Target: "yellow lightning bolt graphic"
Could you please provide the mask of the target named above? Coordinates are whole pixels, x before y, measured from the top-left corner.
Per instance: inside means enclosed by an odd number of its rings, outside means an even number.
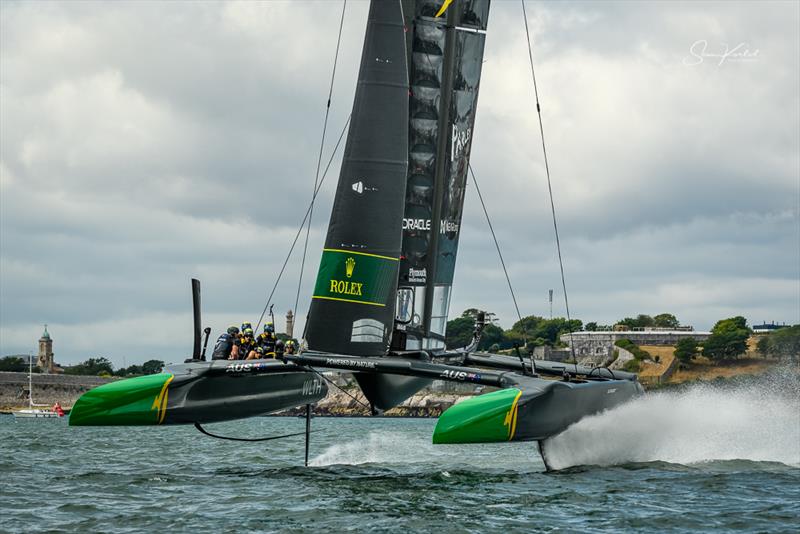
[[[453,1],[454,0],[445,0],[442,6],[435,16],[437,18],[441,16],[447,9]]]

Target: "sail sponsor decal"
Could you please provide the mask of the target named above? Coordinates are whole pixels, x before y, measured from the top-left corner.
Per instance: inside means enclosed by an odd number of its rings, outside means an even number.
[[[376,363],[368,360],[337,358],[326,358],[326,365],[334,366],[337,368],[361,368],[376,369]]]
[[[449,219],[441,220],[440,227],[440,233],[443,234],[457,233],[459,231],[460,225],[459,223]]]
[[[365,192],[371,192],[378,191],[378,188],[365,186],[363,181],[358,181],[351,185],[352,190],[361,196]]]
[[[472,128],[468,126],[460,129],[458,123],[453,123],[451,137],[451,156],[450,161],[454,162],[463,155],[465,150],[468,146],[471,138]]]
[[[415,283],[425,283],[427,280],[427,268],[422,268],[418,269],[413,267],[409,267],[408,272],[408,281]]]
[[[318,395],[322,393],[323,389],[322,379],[315,378],[313,379],[304,381],[302,388],[302,396],[309,396]]]
[[[431,227],[431,219],[415,218],[403,218],[402,228],[403,230],[422,231],[430,231]]]
[[[314,299],[322,299],[385,307],[388,303],[394,280],[398,258],[373,254],[336,249],[324,249],[313,296]]]

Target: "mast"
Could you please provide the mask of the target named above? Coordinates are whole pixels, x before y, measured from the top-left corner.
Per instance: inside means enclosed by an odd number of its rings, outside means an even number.
[[[32,394],[32,354],[33,353],[29,352],[29,404],[29,408],[32,409],[34,405],[33,403]]]
[[[455,23],[459,9],[459,5],[453,5],[447,11],[447,16],[443,72],[438,130],[439,134],[433,196],[433,210],[430,227],[431,237],[428,250],[429,266],[429,271],[432,275],[427,277],[425,288],[425,300],[423,330],[426,338],[430,338],[434,335],[443,335],[443,332],[431,332],[431,314],[433,309],[435,276],[437,263],[437,255],[441,222],[442,200],[445,183],[445,177],[447,158],[443,156],[447,151],[449,137],[447,133],[450,119],[450,104],[453,85],[453,66],[455,62],[454,48],[455,44]]]
[[[467,173],[489,11],[489,0],[462,0],[453,2],[438,0],[416,0],[410,53],[409,168],[403,231],[403,248],[399,281],[403,302],[411,302],[412,312],[399,317],[394,347],[409,349],[443,349],[459,238]]]

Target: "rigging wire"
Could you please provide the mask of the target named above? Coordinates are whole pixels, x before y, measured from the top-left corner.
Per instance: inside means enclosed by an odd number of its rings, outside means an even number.
[[[330,384],[338,389],[347,396],[354,400],[358,404],[367,409],[370,414],[372,410],[371,406],[365,403],[356,397],[352,395],[341,387],[332,380],[321,373],[316,369],[310,366],[306,365],[304,366],[312,371],[328,382]]]
[[[522,318],[515,294],[498,241],[484,201],[473,169],[470,163],[467,165],[475,187],[493,239],[506,279],[518,318],[523,328],[523,338],[525,342],[527,346],[527,334],[522,323]]]
[[[318,183],[328,122],[335,77],[339,53],[347,0],[343,0],[342,10],[339,27],[336,48],[327,101],[316,169],[313,191],[315,197]],[[302,283],[309,239],[310,231],[313,215],[314,199],[312,198],[309,215],[298,282],[296,297],[293,310],[296,315]]]
[[[329,160],[317,187],[312,197],[311,202],[307,210],[285,259],[271,291],[269,295],[265,306],[260,316],[256,326],[257,331],[270,305],[275,292],[299,238],[311,211],[314,202],[323,184],[331,165],[349,125],[352,116],[348,116]]]
[[[575,361],[575,355],[574,344],[572,341],[572,335],[570,311],[561,250],[551,179],[547,155],[543,126],[543,122],[535,73],[532,51],[532,46],[525,5],[525,1],[521,0],[531,73],[532,77],[536,107],[540,131],[542,148],[548,188],[552,217],[558,257],[562,286],[564,293],[565,306],[568,324],[568,331],[570,338],[570,346],[573,360]],[[577,361],[576,363],[576,374],[577,372]]]

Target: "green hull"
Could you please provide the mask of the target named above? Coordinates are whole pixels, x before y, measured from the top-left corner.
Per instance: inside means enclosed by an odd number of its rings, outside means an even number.
[[[517,419],[517,404],[522,392],[516,388],[510,388],[489,393],[468,399],[453,406],[444,412],[439,418],[433,436],[433,443],[437,444],[456,443],[473,443],[510,441],[515,434]]]
[[[87,392],[80,397],[71,410],[69,418],[69,426],[139,425],[155,425],[161,423],[166,414],[166,404],[168,396],[168,386],[175,376],[169,372],[160,374],[137,377],[104,384]]]
[[[322,378],[312,372],[294,365],[274,360],[254,360],[245,362],[237,361],[196,362],[175,366],[164,373],[127,379],[102,385],[82,395],[71,410],[69,421],[70,426],[118,426],[187,424],[217,422],[261,415],[293,407],[317,402],[327,394],[327,386]]]
[[[518,386],[474,397],[452,406],[441,415],[434,431],[433,442],[439,444],[543,440],[564,431],[567,427],[585,417],[614,407],[642,394],[644,390],[638,382],[629,380],[612,380],[573,382],[526,377],[520,379]]]

